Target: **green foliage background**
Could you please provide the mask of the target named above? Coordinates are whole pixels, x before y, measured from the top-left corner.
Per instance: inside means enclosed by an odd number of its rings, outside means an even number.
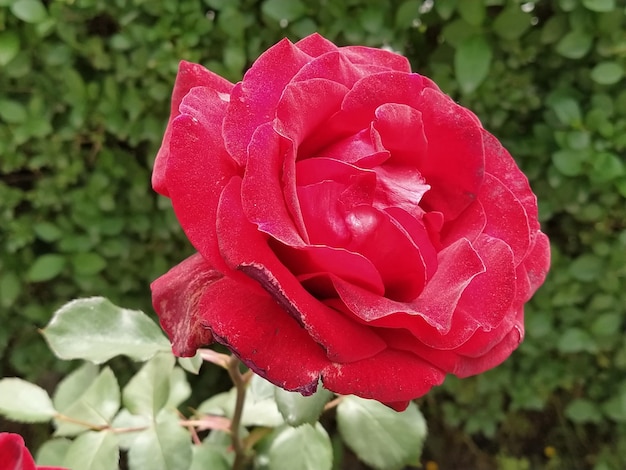
[[[105,295],[118,305],[150,311],[149,282],[191,252],[166,202],[150,192],[150,170],[169,111],[169,98],[179,59],[199,62],[235,82],[262,51],[286,35],[294,40],[317,31],[339,44],[384,45],[409,56],[415,70],[432,78],[447,92],[478,114],[487,129],[503,141],[528,175],[539,199],[542,224],[552,241],[553,269],[546,283],[528,307],[526,343],[504,365],[481,376],[462,381],[452,378],[422,401],[431,431],[425,456],[444,468],[561,469],[593,468],[597,470],[626,468],[626,147],[626,9],[625,0],[368,0],[0,0],[0,375],[17,375],[39,381],[47,371],[65,374],[64,364],[54,360],[35,329],[45,324],[54,309],[75,296]]]

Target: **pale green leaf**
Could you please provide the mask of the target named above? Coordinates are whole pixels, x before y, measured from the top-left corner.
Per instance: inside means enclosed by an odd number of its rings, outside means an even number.
[[[172,409],[176,408],[191,396],[192,391],[188,381],[184,370],[176,366],[171,372],[170,376],[169,393],[167,402],[165,406]]]
[[[174,414],[162,410],[153,427],[139,433],[133,442],[128,453],[128,459],[130,470],[177,470],[189,468],[192,458],[191,439],[188,431],[180,425],[178,417]]]
[[[57,310],[47,327],[43,329],[42,333],[55,354],[62,359],[84,359],[100,364],[118,355],[126,355],[136,360],[145,361],[160,351],[171,351],[170,343],[156,324],[143,312],[124,309],[116,306],[106,299],[98,297],[73,300]]]
[[[60,467],[63,465],[65,458],[72,443],[71,440],[64,438],[56,438],[47,441],[38,448],[36,455],[36,462],[38,466],[45,466]]]
[[[332,398],[333,394],[319,385],[316,393],[310,396],[304,396],[297,392],[293,392],[287,391],[278,387],[275,388],[275,398],[278,409],[284,418],[286,423],[292,426],[298,426],[305,423],[313,424],[318,420],[324,408],[324,405]]]
[[[286,427],[279,429],[273,438],[267,452],[267,467],[271,470],[331,470],[333,462],[333,455],[331,442],[327,432],[318,422],[315,426],[307,424],[297,427]]]
[[[53,403],[56,409],[61,411],[66,409],[79,399],[80,397],[96,378],[99,373],[99,368],[91,362],[85,362],[82,366],[75,370],[64,378],[57,387],[53,396]]]
[[[197,375],[203,363],[203,360],[200,352],[197,352],[195,356],[187,358],[185,357],[178,358],[178,364],[185,370],[193,374]]]
[[[483,82],[488,75],[490,68],[493,54],[490,45],[483,36],[474,36],[461,44],[456,50],[454,58],[455,74],[461,88],[464,93],[470,93],[477,89],[479,85]]]
[[[411,462],[419,457],[427,433],[426,422],[416,405],[412,401],[404,412],[399,413],[376,401],[364,399],[352,396],[346,396],[337,408],[337,421],[339,431],[345,443],[367,464],[377,469],[390,469],[399,468]]]
[[[189,470],[230,470],[231,466],[225,458],[222,451],[215,445],[207,440],[206,440],[199,446],[193,446],[192,462]]]
[[[106,366],[100,373],[97,378],[76,397],[75,401],[70,403],[64,409],[58,409],[59,413],[72,420],[57,419],[56,436],[73,436],[90,428],[79,423],[84,423],[94,426],[108,426],[119,409],[120,405],[120,392],[117,380],[112,370]],[[75,394],[79,390],[74,390]]]
[[[165,406],[168,400],[170,392],[170,378],[175,362],[174,356],[170,354],[158,354],[145,364],[132,378],[123,390],[123,401],[124,405],[131,413],[150,416],[156,416],[161,409]]]
[[[119,466],[119,450],[116,437],[112,432],[106,431],[97,432],[89,431],[77,437],[68,449],[63,465],[65,467],[78,470],[118,470]]]
[[[18,378],[6,378],[0,380],[0,413],[11,420],[31,423],[48,421],[57,413],[46,390],[34,384]]]

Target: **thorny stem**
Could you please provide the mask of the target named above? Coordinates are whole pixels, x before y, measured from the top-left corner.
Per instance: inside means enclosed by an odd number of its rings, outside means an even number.
[[[230,428],[233,448],[235,452],[235,459],[233,463],[232,470],[242,470],[246,461],[246,454],[244,444],[239,432],[242,417],[246,391],[247,380],[241,373],[239,368],[240,362],[238,358],[233,355],[230,359],[228,365],[228,372],[236,390],[236,401],[234,413]]]

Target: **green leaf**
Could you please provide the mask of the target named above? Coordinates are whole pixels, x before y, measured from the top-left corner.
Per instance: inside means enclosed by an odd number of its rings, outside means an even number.
[[[597,64],[591,71],[591,78],[597,83],[603,85],[611,85],[620,81],[624,76],[624,68],[620,63],[612,61],[606,61]]]
[[[231,466],[224,457],[222,453],[214,444],[206,440],[199,446],[193,446],[192,450],[193,452],[191,465],[189,470],[230,470]]]
[[[203,362],[200,352],[197,352],[195,356],[188,358],[178,358],[178,364],[186,371],[196,375],[198,374]]]
[[[582,121],[582,113],[578,102],[573,98],[565,94],[558,92],[554,92],[547,99],[547,104],[555,113],[560,122],[565,125],[572,126],[578,126]]]
[[[48,221],[44,221],[38,223],[33,226],[33,229],[38,238],[46,242],[53,242],[59,240],[63,235],[63,231],[54,224]]]
[[[367,464],[377,469],[388,469],[399,468],[410,463],[419,457],[427,433],[426,422],[416,405],[412,401],[406,411],[399,413],[376,401],[363,399],[353,396],[346,396],[337,408],[337,421],[339,432],[346,444]]]
[[[69,448],[62,466],[73,469],[92,470],[117,470],[119,467],[119,450],[116,436],[112,432],[106,431],[96,432],[90,431],[81,435],[75,439]]]
[[[62,359],[83,359],[99,364],[119,355],[125,355],[136,360],[145,361],[160,351],[171,351],[170,344],[156,324],[143,312],[124,309],[116,306],[102,296],[73,300],[57,310],[47,327],[43,329],[42,333],[55,354]]]
[[[439,0],[434,3],[434,7],[440,17],[444,20],[449,20],[454,12],[457,6],[458,0]]]
[[[103,257],[96,253],[77,253],[71,256],[71,262],[76,276],[87,276],[96,274],[101,271],[106,267],[107,263]]]
[[[581,30],[574,30],[563,36],[556,46],[556,51],[561,55],[567,58],[574,59],[579,59],[585,56],[591,48],[593,41],[593,36]]]
[[[62,402],[71,395],[76,396],[76,400],[62,409],[58,409],[59,413],[75,421],[69,422],[62,419],[57,419],[56,436],[75,436],[89,428],[76,422],[88,423],[92,426],[109,426],[120,406],[120,392],[117,380],[111,369],[106,366],[100,373],[96,379],[81,393],[77,390],[69,391],[69,386],[76,386],[88,374],[84,371],[79,378],[74,377],[73,383],[66,385],[66,397],[62,397]]]
[[[583,6],[589,10],[597,12],[612,12],[615,8],[615,0],[582,0]]]
[[[164,411],[159,414],[153,427],[138,433],[128,453],[128,459],[130,470],[177,470],[189,468],[192,456],[190,435],[186,429],[180,426],[178,416]]]
[[[21,20],[28,23],[39,23],[43,21],[47,18],[47,11],[43,4],[38,0],[17,0],[10,7],[12,13]]]
[[[5,66],[15,58],[19,52],[20,46],[19,36],[15,32],[11,31],[5,31],[0,34],[0,66]]]
[[[266,455],[269,470],[291,470],[295,469],[310,470],[331,470],[333,462],[333,453],[330,439],[322,425],[318,423],[314,426],[305,424],[296,428],[292,427],[286,427],[278,430],[272,440]]]
[[[493,29],[496,34],[505,39],[512,40],[517,39],[523,35],[526,30],[530,27],[530,16],[519,8],[519,5],[512,5],[501,12],[493,22]]]
[[[170,354],[157,354],[140,369],[125,387],[123,391],[123,402],[125,407],[133,414],[152,416],[156,416],[161,409],[165,406],[168,400],[170,392],[170,378],[175,362],[174,356]]]
[[[561,150],[552,154],[552,162],[560,173],[566,176],[576,176],[582,173],[582,165],[586,158],[586,153],[584,152],[567,150]]]
[[[592,171],[590,176],[592,181],[602,183],[617,179],[625,173],[625,166],[619,156],[609,152],[601,152],[593,155]]]
[[[604,269],[604,264],[601,258],[593,254],[583,254],[574,260],[569,267],[569,272],[574,279],[584,282],[591,282],[599,279]]]
[[[591,401],[586,399],[576,399],[568,404],[564,411],[566,417],[577,423],[591,422],[596,423],[600,422],[602,418],[600,411],[597,405]]]
[[[153,418],[148,416],[138,415],[131,414],[127,409],[123,408],[119,412],[115,417],[111,425],[112,429],[125,429],[125,432],[117,432],[118,439],[118,443],[121,449],[126,450],[133,446],[134,441],[139,434],[145,430],[153,426]]]
[[[408,28],[412,26],[413,22],[419,18],[419,9],[422,3],[418,0],[405,0],[397,9],[395,13],[395,23],[397,28]],[[384,18],[382,14],[381,16],[379,11],[376,10],[381,22],[382,22]]]
[[[483,36],[474,36],[461,44],[456,50],[454,58],[455,74],[461,88],[464,93],[468,94],[476,90],[488,75],[492,59],[492,51],[489,44]]]
[[[303,16],[306,12],[306,6],[299,0],[266,0],[262,5],[261,9],[264,14],[280,23],[284,21],[291,22]]]
[[[320,385],[317,390],[313,395],[305,397],[299,393],[287,391],[275,386],[275,398],[277,406],[286,423],[292,426],[298,426],[305,423],[314,424],[319,418],[324,409],[324,405],[332,398],[333,394]]]
[[[460,0],[457,5],[457,8],[460,15],[465,21],[471,25],[477,26],[481,25],[485,18],[486,13],[485,4],[484,0]]]
[[[622,316],[618,313],[605,313],[596,318],[593,323],[591,327],[591,332],[596,336],[609,336],[617,334],[620,334],[622,322]]]
[[[176,366],[172,371],[170,375],[169,394],[167,402],[165,406],[168,408],[175,409],[191,396],[192,391],[187,379],[187,377],[184,370]]]
[[[39,422],[47,422],[57,413],[48,394],[43,388],[18,378],[6,378],[0,380],[0,413],[11,420],[30,423]]]
[[[59,383],[53,396],[53,403],[56,409],[61,411],[66,409],[76,402],[85,391],[99,375],[99,368],[90,362],[86,362],[80,367],[68,375]]]
[[[13,305],[15,301],[19,296],[22,289],[22,285],[18,276],[14,272],[8,271],[0,276],[0,306],[7,308]]]
[[[59,275],[63,270],[67,261],[64,256],[57,254],[47,254],[41,256],[36,259],[27,272],[27,279],[33,282],[42,282],[50,280]]]
[[[65,438],[56,438],[47,441],[37,450],[36,457],[36,462],[38,466],[58,467],[62,466],[72,441]]]
[[[623,389],[622,391],[611,398],[606,402],[602,406],[602,410],[608,417],[617,422],[626,422],[626,389]]]
[[[579,328],[573,327],[567,329],[561,334],[556,348],[562,353],[571,353],[588,352],[593,353],[597,348],[595,343],[588,332]]]

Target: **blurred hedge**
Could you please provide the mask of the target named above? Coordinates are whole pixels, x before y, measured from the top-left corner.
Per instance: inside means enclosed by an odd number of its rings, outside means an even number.
[[[542,222],[553,243],[553,268],[547,282],[527,309],[527,339],[506,364],[480,377],[461,381],[450,378],[442,388],[422,401],[432,430],[425,456],[443,468],[562,469],[593,468],[597,470],[626,468],[626,159],[626,6],[623,0],[393,0],[384,2],[369,0],[0,0],[0,374],[40,378],[45,370],[65,371],[62,364],[54,362],[36,331],[59,305],[76,296],[105,295],[118,304],[150,311],[148,283],[190,252],[165,200],[156,198],[149,187],[150,169],[167,118],[170,93],[179,59],[198,61],[235,82],[262,51],[285,35],[295,40],[316,30],[339,44],[355,43],[390,48],[409,55],[415,70],[431,77],[446,91],[478,114],[485,126],[506,144],[528,175],[539,198]]]

